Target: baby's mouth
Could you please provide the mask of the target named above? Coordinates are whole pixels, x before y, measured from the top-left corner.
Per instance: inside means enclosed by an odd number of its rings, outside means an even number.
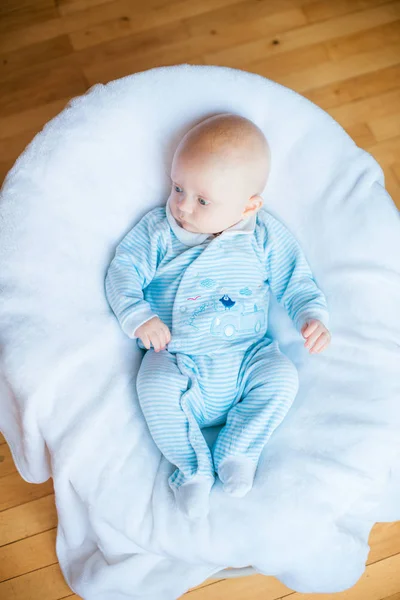
[[[193,225],[187,221],[185,219],[178,216],[176,216],[175,219],[181,227],[185,229],[188,228],[193,228]]]

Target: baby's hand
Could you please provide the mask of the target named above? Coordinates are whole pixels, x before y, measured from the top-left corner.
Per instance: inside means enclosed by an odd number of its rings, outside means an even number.
[[[311,353],[319,353],[326,349],[329,344],[331,340],[331,335],[327,328],[318,320],[313,319],[303,325],[301,332],[306,341],[304,345],[309,351]]]
[[[166,346],[171,341],[171,336],[169,328],[157,317],[152,318],[136,329],[135,334],[136,337],[140,338],[145,348],[149,350],[152,345],[156,353],[161,350],[165,350]]]

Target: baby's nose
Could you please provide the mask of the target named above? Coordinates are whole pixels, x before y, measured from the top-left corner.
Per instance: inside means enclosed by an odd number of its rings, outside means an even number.
[[[193,211],[193,206],[192,202],[189,198],[185,197],[180,202],[179,206],[180,210],[186,214],[191,214]]]

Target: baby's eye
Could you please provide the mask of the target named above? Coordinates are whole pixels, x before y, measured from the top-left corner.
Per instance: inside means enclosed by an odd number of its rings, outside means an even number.
[[[209,202],[201,198],[198,199],[198,200],[201,205],[205,206],[209,204]]]
[[[174,187],[175,191],[179,193],[183,191],[179,186],[175,185]]]

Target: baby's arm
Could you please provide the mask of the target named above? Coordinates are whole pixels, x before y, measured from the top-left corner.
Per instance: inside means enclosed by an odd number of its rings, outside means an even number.
[[[265,247],[267,275],[271,290],[278,300],[287,310],[296,327],[306,340],[305,347],[312,353],[318,353],[325,349],[330,342],[330,333],[327,328],[329,317],[326,300],[324,295],[317,285],[305,256],[295,238],[284,225],[270,215],[266,213],[267,238]]]
[[[144,300],[143,289],[150,283],[165,252],[166,246],[162,232],[159,227],[160,215],[159,211],[152,211],[141,220],[125,237],[117,247],[115,256],[110,265],[106,276],[105,285],[107,298],[124,332],[131,338],[139,337],[147,349],[151,342],[156,350],[163,349],[168,341],[169,330],[152,311],[149,303]]]

